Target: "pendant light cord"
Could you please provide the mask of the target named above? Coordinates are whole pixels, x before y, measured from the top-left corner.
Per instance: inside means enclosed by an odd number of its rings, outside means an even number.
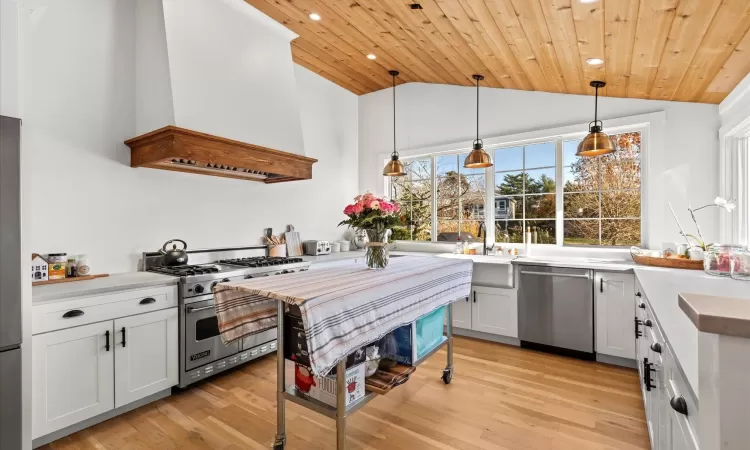
[[[393,88],[392,86],[393,106],[393,155],[397,155],[396,148],[396,107],[395,100],[396,102],[395,89],[395,74],[392,74],[392,80]]]
[[[594,124],[596,124],[598,119],[598,92],[599,86],[595,87],[595,119]]]
[[[479,140],[479,81],[480,81],[477,77],[476,84],[476,94],[477,92],[476,98],[477,96],[476,105],[476,129],[477,127],[476,139]]]

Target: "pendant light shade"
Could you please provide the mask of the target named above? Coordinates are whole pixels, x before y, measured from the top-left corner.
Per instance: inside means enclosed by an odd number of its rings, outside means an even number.
[[[491,157],[483,148],[483,143],[481,139],[479,139],[479,82],[485,78],[481,75],[476,74],[472,76],[476,80],[477,94],[477,137],[473,144],[473,149],[466,158],[464,162],[464,168],[482,168],[491,167],[493,164]]]
[[[616,151],[616,147],[610,137],[606,134],[602,132],[602,122],[598,120],[598,89],[607,85],[602,81],[592,81],[589,85],[595,88],[595,120],[589,124],[589,133],[579,144],[577,149],[576,156],[585,157],[590,157],[608,154]]]
[[[383,172],[383,176],[402,176],[406,175],[405,169],[403,163],[399,160],[399,156],[396,147],[396,114],[395,91],[395,78],[400,72],[391,69],[388,73],[392,76],[393,84],[393,150],[390,161],[385,166]]]

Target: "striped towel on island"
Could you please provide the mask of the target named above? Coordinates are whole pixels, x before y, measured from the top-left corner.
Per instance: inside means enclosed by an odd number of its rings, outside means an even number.
[[[326,376],[340,359],[357,349],[380,338],[389,332],[439,308],[469,295],[472,275],[472,260],[431,257],[405,256],[392,259],[384,270],[370,270],[363,263],[338,267],[318,269],[290,274],[218,284],[214,289],[215,307],[222,340],[227,343],[276,327],[277,299],[299,307],[305,329],[313,374]]]

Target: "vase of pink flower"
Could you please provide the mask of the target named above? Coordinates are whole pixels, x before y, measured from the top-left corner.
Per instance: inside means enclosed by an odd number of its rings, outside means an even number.
[[[398,204],[376,196],[368,192],[354,198],[354,203],[346,206],[343,213],[349,217],[338,225],[346,225],[359,231],[364,231],[367,235],[369,241],[366,245],[366,265],[372,269],[382,269],[387,266],[389,259],[388,238],[393,227],[399,224],[397,213],[400,209]]]

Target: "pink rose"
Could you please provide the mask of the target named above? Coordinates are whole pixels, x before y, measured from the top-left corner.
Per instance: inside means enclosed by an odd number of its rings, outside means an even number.
[[[358,214],[362,212],[364,208],[360,203],[355,203],[357,204],[352,205],[352,211],[354,214]]]
[[[343,211],[345,215],[349,215],[353,214],[353,211],[354,205],[347,205]]]
[[[380,202],[376,199],[370,202],[369,208],[376,210],[380,209]]]

